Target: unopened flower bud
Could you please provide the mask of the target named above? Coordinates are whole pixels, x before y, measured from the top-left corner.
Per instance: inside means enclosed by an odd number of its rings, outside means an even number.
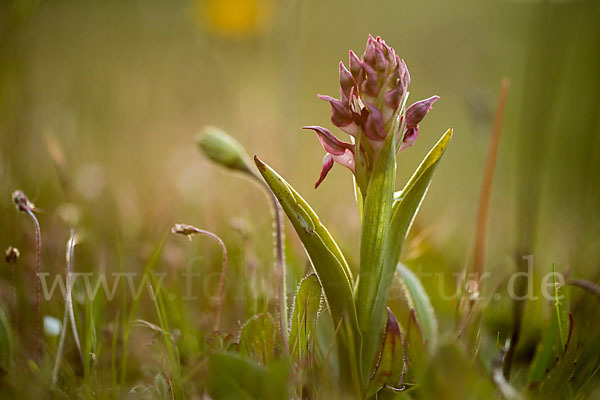
[[[341,94],[342,94],[344,101],[345,99],[346,103],[351,96],[351,90],[356,84],[354,79],[352,75],[340,60],[339,67],[339,74]]]
[[[253,174],[250,167],[249,158],[243,146],[232,137],[219,128],[212,126],[206,126],[196,137],[196,141],[205,156],[214,162],[229,169],[240,171],[246,173]]]
[[[201,230],[191,225],[185,224],[175,224],[171,229],[171,233],[187,236],[190,240],[192,235],[201,233]]]
[[[406,120],[406,127],[403,138],[403,142],[398,150],[401,150],[412,145],[416,140],[418,136],[419,128],[418,124],[422,121],[428,112],[432,109],[432,105],[439,99],[439,96],[434,96],[417,102],[408,107],[405,114]]]
[[[12,200],[18,210],[23,212],[32,211],[35,209],[35,205],[29,201],[29,200],[25,194],[20,190],[16,190],[13,194],[12,196]]]
[[[9,246],[6,251],[5,254],[5,259],[8,264],[16,264],[19,258],[20,254],[19,250],[18,249],[11,246]]]
[[[353,122],[352,115],[347,105],[346,105],[341,101],[325,95],[318,95],[319,98],[326,101],[330,103],[332,114],[331,120],[334,125],[338,127],[345,127]]]
[[[407,128],[412,128],[417,126],[424,118],[428,112],[432,109],[432,105],[439,99],[439,96],[432,96],[432,97],[417,102],[411,105],[406,111],[406,124]]]
[[[359,57],[351,50],[349,52],[349,61],[350,71],[356,83],[360,84],[364,78],[364,72],[361,66],[361,62]]]

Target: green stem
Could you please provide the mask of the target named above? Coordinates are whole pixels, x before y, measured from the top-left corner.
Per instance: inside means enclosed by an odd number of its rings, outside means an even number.
[[[275,247],[275,266],[278,284],[278,291],[279,321],[279,326],[281,333],[282,348],[284,353],[289,354],[288,329],[287,295],[285,262],[284,253],[284,242],[283,219],[282,213],[277,198],[268,185],[257,175],[251,173],[250,175],[265,189],[268,194],[272,204],[272,208],[274,215],[275,229],[274,233]]]

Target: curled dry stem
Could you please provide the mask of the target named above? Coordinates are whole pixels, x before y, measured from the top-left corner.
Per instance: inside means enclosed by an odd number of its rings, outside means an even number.
[[[224,283],[227,265],[227,250],[225,244],[219,236],[209,231],[197,228],[191,225],[181,224],[175,224],[171,230],[172,233],[187,236],[190,241],[193,235],[200,234],[210,237],[216,241],[221,248],[223,257],[222,265],[219,282],[217,302],[217,311],[214,324],[214,331],[218,331],[220,329],[220,325],[222,310]]]
[[[33,211],[35,210],[35,205],[31,203],[25,194],[22,191],[18,190],[12,194],[12,199],[17,209],[30,217],[34,224],[36,236],[36,259],[35,274],[34,278],[35,282],[35,298],[34,302],[35,306],[35,359],[39,360],[41,353],[40,320],[40,280],[41,258],[41,232],[39,223]]]

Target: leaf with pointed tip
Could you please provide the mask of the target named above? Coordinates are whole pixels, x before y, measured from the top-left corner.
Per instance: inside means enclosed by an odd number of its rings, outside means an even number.
[[[396,271],[403,244],[410,228],[427,192],[437,167],[453,134],[453,128],[449,128],[428,153],[402,190],[395,193],[389,232],[389,244],[381,279],[378,291],[379,295],[376,299],[375,310],[384,309],[386,300]],[[416,310],[418,315],[420,310]]]
[[[402,246],[414,219],[426,194],[438,164],[453,134],[451,127],[433,147],[418,167],[402,191],[395,193],[387,234],[387,243],[383,252],[384,258],[384,263],[378,283],[375,297],[369,313],[370,319],[367,325],[372,329],[367,340],[364,336],[364,344],[365,348],[369,339],[372,347],[377,342],[385,320],[385,309],[391,285],[396,269],[396,265],[399,260]],[[359,293],[356,302],[362,301]],[[363,281],[362,267],[360,281]],[[365,221],[367,211],[365,205]],[[361,250],[361,266],[362,262],[362,248]],[[370,350],[365,349],[364,354]],[[357,306],[358,311],[362,308]]]
[[[358,365],[359,356],[355,350],[361,348],[361,339],[353,297],[352,284],[352,275],[348,265],[339,247],[329,232],[309,205],[284,179],[265,163],[255,157],[256,164],[265,181],[275,195],[292,224],[306,251],[323,290],[326,302],[336,327],[342,320],[344,325],[340,332],[340,336],[344,349],[338,353],[348,359],[344,366],[350,369],[351,383],[356,384],[360,381]]]
[[[11,331],[9,323],[7,318],[2,309],[0,309],[0,370],[8,371],[10,367],[12,358],[12,348]]]
[[[400,382],[404,368],[404,362],[403,339],[399,323],[388,306],[387,311],[388,318],[383,338],[383,342],[376,367],[373,373],[367,394],[369,397],[373,395],[385,386],[396,387]]]
[[[257,158],[255,159],[257,166],[269,186],[278,199],[284,211],[290,220],[303,244],[323,289],[326,297],[327,302],[336,322],[344,317],[351,322],[356,319],[356,313],[352,297],[352,277],[349,267],[336,242],[307,202],[280,176],[274,170]]]
[[[378,291],[383,271],[388,242],[388,234],[394,198],[394,192],[396,165],[395,154],[395,135],[388,135],[375,162],[371,175],[364,200],[360,248],[360,270],[355,299],[359,324],[363,338],[363,349],[362,353],[363,367],[363,377],[369,377],[383,329],[385,307],[378,307],[377,299],[383,296],[382,302],[384,306],[387,302],[387,295]]]
[[[413,381],[418,381],[427,364],[427,358],[428,354],[427,349],[423,340],[421,327],[417,319],[415,311],[413,307],[409,312],[408,317],[406,333],[405,337],[407,357],[409,361],[407,374],[409,379]]]
[[[317,277],[315,274],[311,274],[304,278],[298,287],[294,301],[291,323],[291,329],[289,337],[290,349],[292,355],[292,359],[297,361],[303,357],[309,349],[310,343],[314,340],[315,329],[321,302],[322,290]]]
[[[428,296],[419,280],[413,272],[401,263],[397,264],[397,272],[401,282],[403,291],[406,297],[411,309],[414,309],[416,319],[420,328],[423,341],[430,352],[434,349],[437,341],[438,331],[438,325],[432,305]]]
[[[241,330],[240,336],[239,347],[240,354],[244,355],[257,360],[265,365],[275,358],[275,324],[271,316],[267,313],[262,313],[254,316],[245,323]]]

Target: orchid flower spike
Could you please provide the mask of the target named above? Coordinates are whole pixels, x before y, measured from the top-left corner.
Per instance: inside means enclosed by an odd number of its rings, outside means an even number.
[[[314,187],[317,188],[336,162],[350,169],[357,177],[360,188],[366,188],[369,174],[384,142],[390,134],[396,135],[397,141],[401,142],[400,149],[411,146],[418,134],[418,126],[439,96],[434,96],[416,103],[405,109],[405,105],[410,81],[410,75],[405,63],[383,39],[369,35],[365,50],[360,58],[350,49],[348,69],[341,61],[339,67],[340,99],[324,95],[317,96],[331,104],[331,122],[342,131],[351,136],[351,143],[341,141],[326,128],[318,126],[307,126],[302,129],[314,130],[327,154],[324,156],[321,174]],[[366,179],[357,173],[358,164],[366,170]]]

